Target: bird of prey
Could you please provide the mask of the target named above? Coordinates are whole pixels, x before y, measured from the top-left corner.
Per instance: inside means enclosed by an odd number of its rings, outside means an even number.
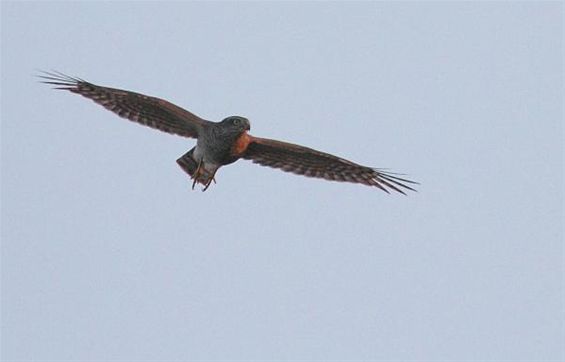
[[[43,83],[54,85],[56,89],[67,90],[90,99],[123,118],[169,133],[196,139],[196,146],[177,159],[177,164],[193,179],[192,190],[197,182],[203,185],[203,191],[208,189],[220,167],[230,164],[241,158],[246,159],[258,164],[301,175],[335,181],[356,183],[376,187],[388,193],[390,189],[405,195],[405,190],[416,191],[409,185],[417,183],[380,169],[363,166],[333,155],[302,146],[276,140],[256,137],[249,134],[250,123],[247,118],[239,116],[230,116],[219,122],[208,121],[188,111],[162,99],[129,91],[96,85],[82,79],[68,76],[58,72],[44,72],[40,77]]]

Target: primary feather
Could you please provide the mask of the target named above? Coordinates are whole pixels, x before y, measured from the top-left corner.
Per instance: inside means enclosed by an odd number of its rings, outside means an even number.
[[[182,108],[162,99],[124,90],[99,86],[81,79],[54,72],[44,72],[39,77],[43,79],[43,83],[54,85],[56,89],[67,90],[90,99],[122,117],[141,124],[166,132],[186,137],[197,138],[204,126],[209,122]]]

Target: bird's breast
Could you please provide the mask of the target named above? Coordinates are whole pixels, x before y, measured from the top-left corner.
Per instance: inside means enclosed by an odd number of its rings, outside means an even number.
[[[243,132],[235,141],[231,149],[231,155],[238,158],[242,156],[245,152],[252,138],[247,132]]]

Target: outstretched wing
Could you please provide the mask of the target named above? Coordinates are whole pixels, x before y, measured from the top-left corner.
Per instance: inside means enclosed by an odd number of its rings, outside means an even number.
[[[416,191],[406,184],[417,184],[416,182],[397,177],[381,170],[359,165],[339,157],[302,146],[274,140],[255,137],[251,137],[250,141],[245,152],[242,157],[260,165],[277,168],[287,172],[291,172],[295,174],[335,181],[358,183],[379,188],[388,193],[390,189],[405,194],[404,190]]]
[[[67,90],[90,99],[122,117],[162,131],[186,137],[197,138],[201,131],[209,122],[173,104],[162,99],[128,91],[99,86],[77,78],[70,77],[61,73],[43,72],[43,75],[39,75],[43,83],[55,85],[57,89]]]

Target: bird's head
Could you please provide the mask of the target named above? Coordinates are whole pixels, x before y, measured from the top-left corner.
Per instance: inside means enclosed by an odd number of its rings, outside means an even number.
[[[250,130],[250,123],[248,119],[244,117],[238,116],[231,116],[222,120],[221,124],[225,127],[236,130],[241,132]]]

